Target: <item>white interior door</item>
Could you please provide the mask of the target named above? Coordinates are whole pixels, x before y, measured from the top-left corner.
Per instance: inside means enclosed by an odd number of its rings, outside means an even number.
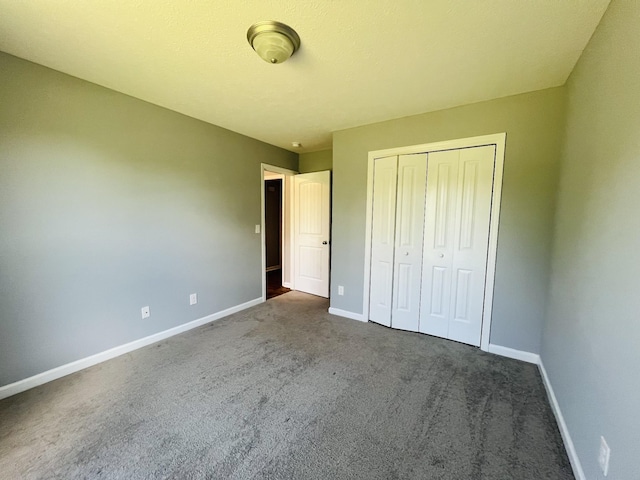
[[[391,327],[391,320],[393,277],[395,231],[396,197],[398,156],[375,159],[374,163],[373,200],[371,243],[371,272],[370,291],[369,320]]]
[[[495,151],[495,145],[430,153],[427,179],[426,224],[424,240],[424,257],[422,279],[422,302],[420,324],[420,331],[476,346],[480,345],[487,259]]]
[[[400,155],[398,161],[396,206],[395,251],[393,267],[393,301],[391,317],[391,326],[398,329],[415,331],[419,330],[421,275],[423,240],[425,197],[427,166],[427,154],[422,154]]]
[[[451,280],[455,209],[458,168],[459,150],[430,153],[427,178],[426,213],[427,222],[424,235],[422,304],[420,332],[447,338],[448,332],[451,291]]]
[[[294,202],[294,289],[327,298],[329,294],[330,212],[330,171],[295,175]]]

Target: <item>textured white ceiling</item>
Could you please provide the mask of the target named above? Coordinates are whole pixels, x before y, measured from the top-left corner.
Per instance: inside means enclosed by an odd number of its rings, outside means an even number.
[[[302,142],[304,152],[331,147],[331,131],[564,84],[605,10],[610,0],[199,0],[0,0],[0,50],[290,150],[292,141]],[[246,41],[247,27],[260,20],[277,20],[291,25],[301,36],[302,48],[286,63],[271,66],[259,58]]]

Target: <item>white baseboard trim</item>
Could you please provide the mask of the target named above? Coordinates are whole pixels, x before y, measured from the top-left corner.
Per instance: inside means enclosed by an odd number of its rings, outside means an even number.
[[[538,365],[540,362],[540,356],[534,353],[513,349],[511,348],[493,344],[489,344],[488,352],[506,357],[531,363]]]
[[[583,470],[576,450],[556,397],[542,360],[540,360],[538,366],[551,406],[557,421],[558,425],[576,480],[587,480]]]
[[[556,418],[562,439],[573,470],[573,474],[577,480],[587,480],[582,469],[582,465],[577,452],[561,411],[548,375],[541,358],[537,353],[525,352],[521,350],[517,350],[499,345],[494,345],[489,343],[489,352],[506,357],[513,358],[538,365],[542,379],[552,411]]]
[[[293,289],[292,283],[290,282],[284,282],[283,281],[282,286],[286,288]]]
[[[368,321],[363,314],[351,312],[331,307],[328,310],[329,313],[335,315],[347,318],[364,322]]]
[[[498,345],[489,344],[488,352],[534,364],[538,366],[548,398],[557,422],[576,480],[586,480],[586,478],[570,434],[553,389],[540,355],[534,353],[522,351]]]
[[[173,328],[133,341],[67,364],[61,366],[4,386],[0,387],[0,399],[5,398],[92,366],[138,349],[214,321],[265,302],[261,297],[239,305],[217,312]]]

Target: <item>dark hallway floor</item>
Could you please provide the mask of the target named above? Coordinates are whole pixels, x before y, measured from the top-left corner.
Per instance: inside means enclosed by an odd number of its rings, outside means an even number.
[[[282,269],[277,269],[266,272],[266,288],[267,286],[266,296],[267,300],[291,291],[291,289],[282,286]]]

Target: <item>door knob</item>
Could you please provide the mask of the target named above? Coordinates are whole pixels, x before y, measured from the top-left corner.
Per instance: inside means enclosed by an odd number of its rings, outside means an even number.
[[[327,245],[328,243],[326,240],[322,242],[323,245]]]
[[[439,253],[439,257],[442,258],[444,257],[444,254],[441,253],[440,255]]]
[[[405,252],[405,254],[403,255],[408,256],[409,254],[409,252]]]

